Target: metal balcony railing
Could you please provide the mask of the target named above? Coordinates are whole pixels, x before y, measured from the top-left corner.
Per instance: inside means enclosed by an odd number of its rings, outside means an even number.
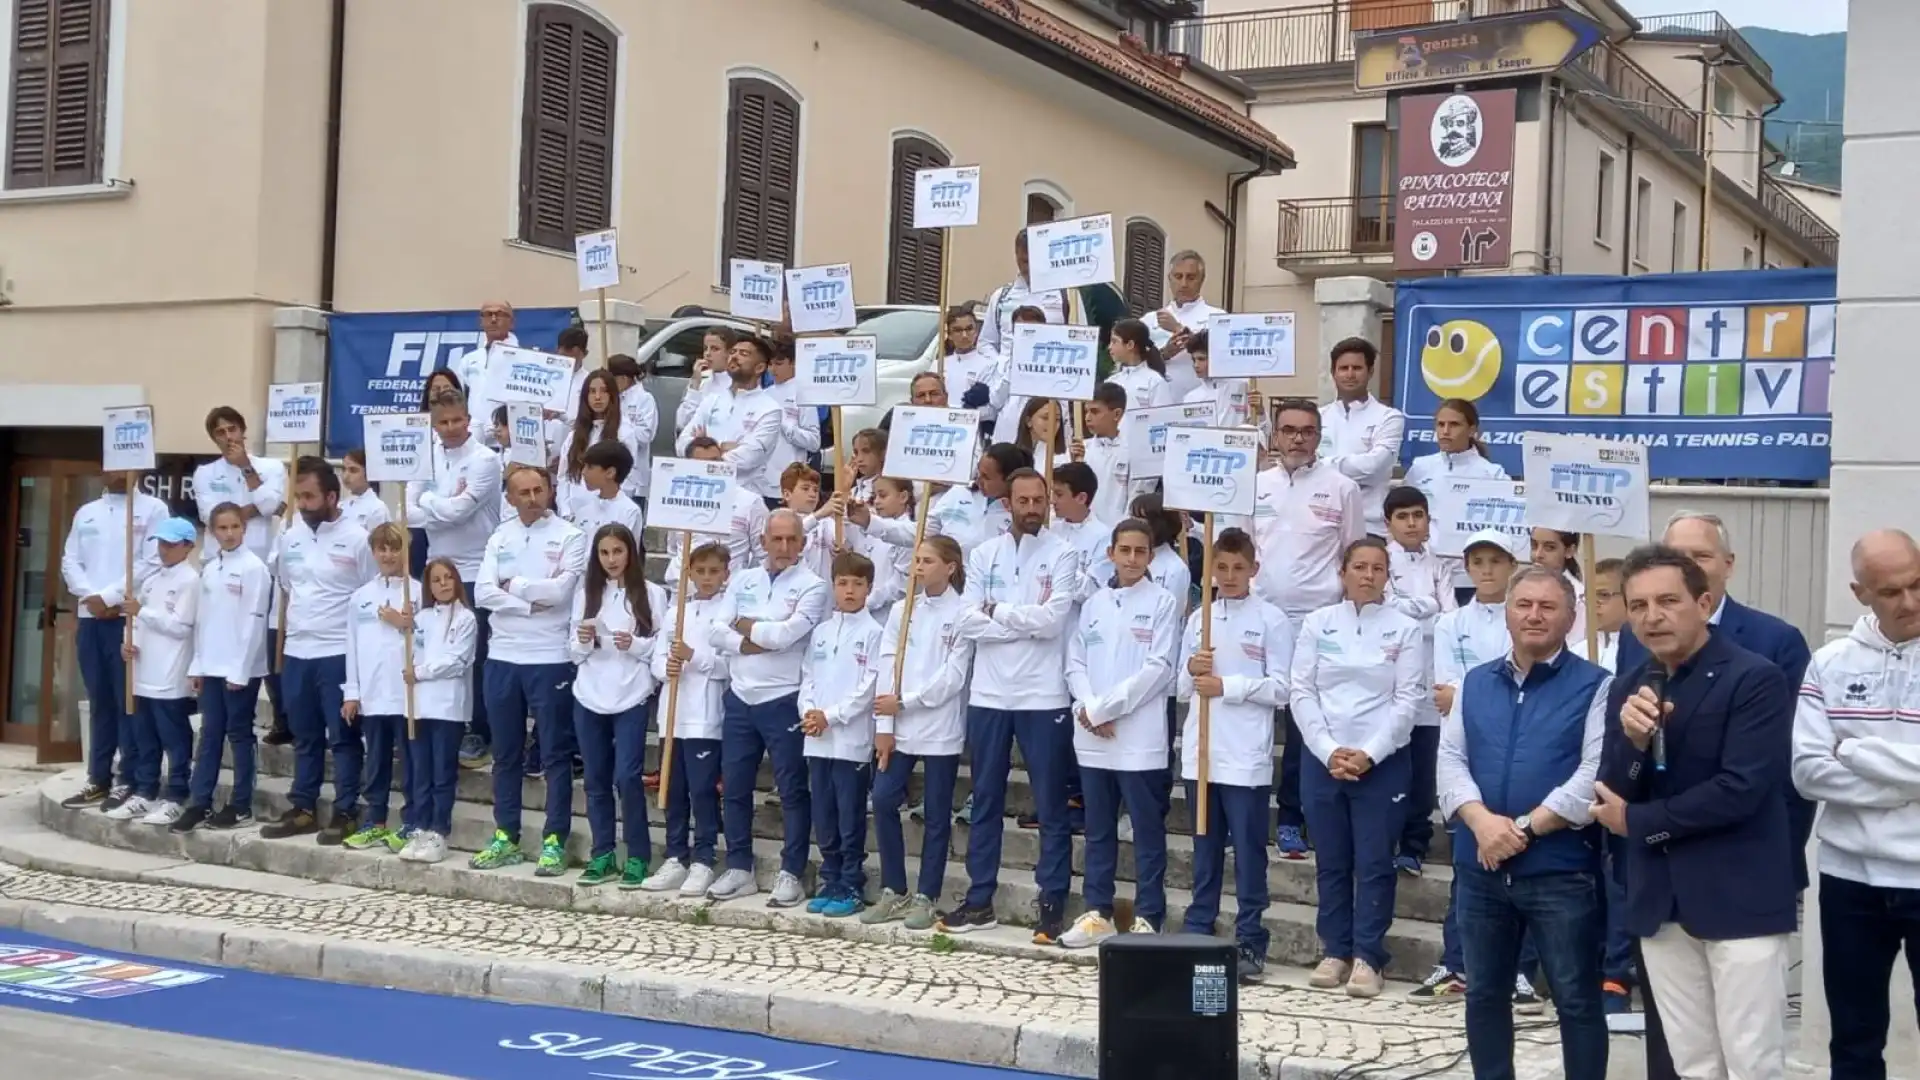
[[[1280,200],[1276,257],[1281,261],[1391,254],[1394,240],[1392,195],[1296,200]]]
[[[1641,16],[1642,36],[1646,37],[1716,44],[1740,63],[1771,84],[1773,73],[1771,67],[1747,39],[1717,11],[1696,11],[1676,14]]]
[[[1759,196],[1765,209],[1787,229],[1806,239],[1810,244],[1830,259],[1836,259],[1839,240],[1838,233],[1820,217],[1807,207],[1783,184],[1771,174],[1762,174]]]
[[[1204,16],[1175,22],[1169,34],[1169,48],[1222,72],[1250,72],[1346,63],[1353,61],[1355,36],[1395,29],[1453,22],[1465,16],[1478,18],[1563,7],[1561,0],[1335,0],[1312,5]]]
[[[1697,151],[1702,147],[1699,114],[1622,51],[1607,42],[1602,42],[1575,59],[1570,66],[1587,73],[1604,85],[1607,95],[1620,105],[1638,112],[1668,136],[1679,149]]]

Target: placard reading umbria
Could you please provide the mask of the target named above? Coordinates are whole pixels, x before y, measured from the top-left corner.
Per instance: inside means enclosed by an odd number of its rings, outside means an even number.
[[[858,336],[801,338],[796,341],[795,400],[797,404],[819,406],[874,405],[877,399],[877,339],[872,336]]]
[[[1111,214],[1101,214],[1078,219],[1031,225],[1027,229],[1030,277],[1030,287],[1038,293],[1116,281],[1116,257]]]
[[[968,484],[973,481],[978,440],[978,411],[969,409],[946,409],[930,407],[896,406],[882,475],[898,478],[944,484]]]
[[[576,265],[579,288],[582,292],[618,286],[620,278],[617,248],[617,230],[608,229],[603,231],[576,236]]]
[[[853,275],[849,263],[796,268],[785,272],[793,332],[797,334],[828,332],[853,328],[857,321],[854,303]]]
[[[408,414],[370,414],[364,418],[365,446],[368,479],[373,482],[396,482],[429,481],[433,478],[432,425],[429,413]]]
[[[1209,378],[1249,378],[1291,376],[1295,374],[1295,315],[1290,313],[1215,314],[1207,322],[1209,343],[1208,370]]]
[[[552,462],[552,452],[548,445],[547,427],[542,406],[533,403],[515,402],[506,404],[510,441],[508,451],[509,463],[546,467]]]
[[[1527,520],[1528,525],[1571,532],[1620,536],[1643,541],[1649,536],[1649,497],[1646,449],[1640,446],[1585,437],[1529,432],[1525,440]]]
[[[1509,551],[1522,559],[1529,551],[1530,529],[1524,483],[1504,479],[1482,478],[1440,480],[1431,501],[1432,523],[1430,546],[1435,554],[1461,558],[1466,540],[1475,533],[1487,529],[1497,530],[1505,537]]]
[[[265,442],[281,444],[317,443],[322,440],[322,400],[324,384],[320,382],[273,384],[268,387],[268,402],[265,429]]]
[[[678,458],[658,458],[653,461],[647,523],[657,528],[726,535],[731,529],[736,486],[734,465],[726,462]]]
[[[1097,379],[1099,328],[1094,326],[1022,323],[1014,325],[1010,377],[1010,394],[1072,400],[1091,400]]]
[[[571,358],[522,348],[502,346],[496,349],[492,369],[498,378],[493,395],[500,402],[523,402],[537,404],[549,410],[565,411],[575,365]]]
[[[1163,491],[1166,507],[1197,513],[1213,513],[1248,516],[1255,513],[1259,442],[1258,431],[1248,428],[1173,427],[1168,430],[1163,469]]]
[[[977,225],[980,201],[980,169],[977,165],[947,168],[924,169],[916,172],[913,228],[921,229],[963,227]]]
[[[729,263],[729,313],[737,317],[756,321],[779,322],[785,317],[783,264],[754,260],[732,259]]]
[[[1206,426],[1212,423],[1214,416],[1214,403],[1180,403],[1137,409],[1129,408],[1122,415],[1122,440],[1128,451],[1130,479],[1139,480],[1162,476],[1168,429],[1175,426]]]
[[[156,464],[156,437],[153,408],[143,405],[106,409],[103,418],[102,468],[104,472],[143,471],[154,469]]]

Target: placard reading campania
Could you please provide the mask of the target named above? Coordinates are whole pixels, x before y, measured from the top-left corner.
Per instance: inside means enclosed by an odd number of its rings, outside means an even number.
[[[156,464],[156,433],[153,407],[143,405],[105,409],[102,426],[103,441],[102,458],[104,472],[145,471],[154,469]]]
[[[1026,397],[1047,397],[1070,400],[1091,400],[1097,381],[1099,327],[1089,326],[1033,323],[1014,325],[1009,386],[1010,394]]]
[[[799,338],[796,342],[794,390],[796,404],[807,406],[874,405],[877,399],[877,338],[865,335]]]
[[[1259,433],[1251,428],[1203,428],[1173,427],[1168,430],[1162,480],[1166,507],[1196,513],[1213,513],[1246,516],[1255,514],[1259,443]]]
[[[1487,478],[1443,479],[1437,482],[1431,501],[1432,522],[1430,545],[1435,554],[1450,557],[1461,557],[1467,539],[1477,532],[1490,529],[1500,532],[1506,540],[1509,551],[1519,558],[1529,551],[1530,532],[1524,483],[1505,479]]]
[[[1583,534],[1613,535],[1641,541],[1649,537],[1649,497],[1646,450],[1639,446],[1585,437],[1531,432],[1525,440],[1527,525]]]
[[[431,481],[433,477],[432,425],[429,413],[409,414],[370,414],[363,418],[368,479],[373,482],[396,482]]]
[[[978,438],[979,413],[975,410],[906,406],[896,406],[882,474],[895,478],[943,484],[967,484],[973,481]]]
[[[1111,214],[1100,214],[1083,218],[1032,225],[1027,230],[1031,290],[1037,292],[1047,292],[1116,281],[1116,258]]]
[[[916,172],[913,229],[927,229],[974,226],[978,222],[980,199],[980,166],[962,166],[947,168],[922,169]]]
[[[652,463],[647,525],[668,530],[681,530],[711,534],[726,534],[731,531],[736,479],[734,466],[727,462],[677,458],[659,458]]]
[[[1207,322],[1209,341],[1208,370],[1210,378],[1251,378],[1291,376],[1295,374],[1295,314],[1290,312],[1275,313],[1215,314]]]

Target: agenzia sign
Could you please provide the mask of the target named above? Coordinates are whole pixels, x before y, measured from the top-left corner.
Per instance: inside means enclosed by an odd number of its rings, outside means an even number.
[[[863,335],[839,337],[811,337],[797,339],[796,349],[795,402],[804,406],[831,406],[874,405],[877,399],[877,337]]]
[[[1259,441],[1259,432],[1251,428],[1173,427],[1168,430],[1162,480],[1165,506],[1194,513],[1210,513],[1250,516],[1255,512]]]
[[[1091,401],[1097,378],[1099,327],[1042,323],[1021,323],[1014,326],[1010,377],[1010,393],[1018,396]]]
[[[104,472],[148,471],[155,468],[157,455],[154,413],[152,406],[141,405],[106,409],[103,418],[102,468]]]
[[[979,415],[976,410],[907,406],[896,406],[882,475],[896,478],[942,484],[970,484],[974,477]]]
[[[1649,535],[1647,448],[1640,445],[1579,436],[1527,432],[1524,449],[1527,522],[1530,526],[1584,534],[1611,535],[1643,540]]]
[[[1492,529],[1502,534],[1511,553],[1528,552],[1530,530],[1525,483],[1499,478],[1440,479],[1432,495],[1430,548],[1436,555],[1461,558],[1466,541],[1477,532]]]
[[[1027,228],[1030,277],[1030,288],[1035,292],[1048,292],[1116,281],[1116,262],[1111,213],[1076,219],[1032,225]]]
[[[1214,314],[1208,321],[1208,374],[1210,378],[1250,378],[1291,376],[1295,374],[1295,315],[1289,311],[1284,313]]]
[[[732,527],[732,510],[736,497],[735,467],[728,462],[679,458],[660,458],[653,462],[649,491],[653,493],[648,505],[648,525],[667,530],[676,530],[722,535],[728,534]]]
[[[793,332],[797,334],[828,332],[853,328],[857,321],[854,303],[853,277],[850,264],[844,263],[796,268],[785,272]]]
[[[780,322],[785,317],[783,264],[756,260],[732,259],[729,263],[729,313],[736,317],[755,321]]]
[[[431,481],[433,477],[432,426],[430,414],[422,413],[406,414],[370,414],[364,417],[366,468],[370,482],[398,482]]]
[[[916,172],[913,229],[929,229],[973,226],[978,223],[980,200],[980,166],[924,169]]]
[[[269,386],[264,441],[275,444],[319,443],[322,439],[322,402],[324,383],[320,382],[273,384]]]

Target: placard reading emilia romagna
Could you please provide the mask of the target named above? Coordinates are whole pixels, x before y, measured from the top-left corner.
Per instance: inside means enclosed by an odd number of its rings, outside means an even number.
[[[731,530],[735,485],[735,467],[728,462],[662,457],[653,461],[647,523],[658,528],[724,535]]]
[[[1395,405],[1407,414],[1404,461],[1435,452],[1432,419],[1440,402],[1455,397],[1475,403],[1492,456],[1512,475],[1522,474],[1521,438],[1527,430],[1579,434],[1632,442],[1649,449],[1651,476],[1662,478],[1818,481],[1829,474],[1831,418],[1829,400],[1835,353],[1835,276],[1831,268],[1608,277],[1562,276],[1403,280],[1397,288]]]

